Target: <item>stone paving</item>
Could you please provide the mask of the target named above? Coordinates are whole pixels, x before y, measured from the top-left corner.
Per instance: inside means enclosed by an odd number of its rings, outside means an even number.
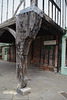
[[[46,71],[45,71],[36,67],[33,66],[28,68],[28,87],[32,88],[31,89],[31,92],[27,95],[23,96],[17,93],[16,91],[17,85],[16,72],[15,63],[8,62],[2,61],[0,59],[0,100],[67,100],[67,97],[66,99],[67,95],[67,76],[62,75],[58,73],[59,74],[52,73],[54,72]],[[60,94],[64,92],[66,95],[66,96],[63,96],[64,95]]]

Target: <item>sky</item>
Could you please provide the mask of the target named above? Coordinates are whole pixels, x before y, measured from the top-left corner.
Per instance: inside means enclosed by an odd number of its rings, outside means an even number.
[[[3,11],[2,11],[2,15],[4,16],[2,17],[2,22],[4,22],[6,20],[6,12],[7,12],[7,0],[3,0]],[[11,18],[13,15],[12,15],[12,10],[13,10],[13,0],[8,0],[8,4],[10,5],[8,6],[8,19]],[[45,0],[44,11],[48,15],[48,0]],[[20,3],[20,0],[14,0],[14,13],[19,3]],[[42,4],[43,4],[43,0],[38,0],[38,6],[42,10]],[[29,7],[30,6],[30,0],[25,0],[26,4],[25,7]],[[2,3],[2,0],[0,0],[0,23],[1,23],[1,3]],[[53,10],[54,15],[53,15],[53,20],[55,21],[55,7],[53,6],[53,8],[54,10]],[[52,10],[51,10],[51,3],[50,3],[50,11],[51,13],[50,13],[50,18],[52,18]],[[19,13],[19,11],[23,9],[23,3],[19,9],[17,13]],[[64,1],[64,0],[61,0],[61,1]],[[60,18],[60,15],[59,15],[59,18]],[[61,22],[58,22],[58,24]],[[56,2],[56,0],[54,0]],[[57,17],[57,16],[56,16]],[[57,19],[57,18],[56,19]]]

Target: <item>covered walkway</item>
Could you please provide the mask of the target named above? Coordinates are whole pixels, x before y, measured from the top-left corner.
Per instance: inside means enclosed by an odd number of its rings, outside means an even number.
[[[37,68],[33,66],[33,67],[28,68],[28,87],[32,88],[31,89],[31,93],[29,95],[23,96],[22,96],[19,94],[14,95],[14,94],[11,95],[10,93],[6,94],[5,91],[12,91],[10,90],[16,91],[17,82],[16,78],[15,67],[15,63],[11,63],[3,61],[0,60],[0,100],[67,100],[66,96],[67,98],[66,92],[67,94],[67,76],[61,75],[58,73],[59,74],[55,74],[52,72],[48,71],[44,71],[41,69]],[[64,91],[65,96],[62,95],[61,92]]]

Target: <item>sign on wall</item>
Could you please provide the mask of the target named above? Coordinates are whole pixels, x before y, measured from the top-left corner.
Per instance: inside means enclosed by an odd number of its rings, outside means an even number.
[[[44,45],[56,45],[56,40],[52,40],[50,41],[44,41]]]

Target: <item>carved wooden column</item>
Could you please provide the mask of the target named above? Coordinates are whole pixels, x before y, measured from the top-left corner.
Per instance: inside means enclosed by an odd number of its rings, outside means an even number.
[[[31,5],[37,5],[38,1],[39,0],[31,0]]]
[[[42,19],[39,15],[34,12],[29,12],[21,14],[20,13],[17,17],[16,15],[16,66],[17,76],[19,80],[20,84],[19,88],[24,88],[27,84],[27,57],[29,50],[30,45],[32,41],[36,36],[41,26]]]

